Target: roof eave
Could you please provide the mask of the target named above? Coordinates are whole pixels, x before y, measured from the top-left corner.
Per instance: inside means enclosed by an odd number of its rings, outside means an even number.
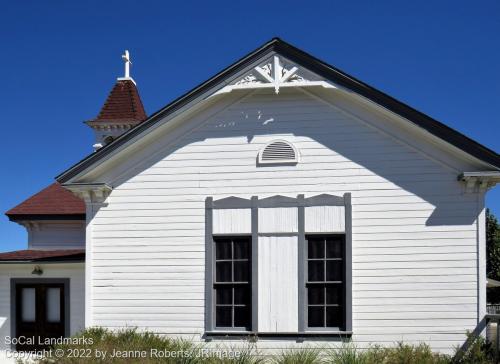
[[[28,260],[0,260],[0,264],[55,264],[57,263],[60,264],[66,263],[64,264],[73,263],[85,263],[85,257],[81,258],[75,259],[63,259],[59,260],[55,259],[47,260],[38,260],[34,259]]]
[[[9,220],[14,222],[27,221],[39,221],[56,220],[58,221],[63,220],[67,220],[71,221],[78,220],[78,221],[86,219],[86,214],[48,214],[50,213],[42,214],[13,214],[5,213]]]

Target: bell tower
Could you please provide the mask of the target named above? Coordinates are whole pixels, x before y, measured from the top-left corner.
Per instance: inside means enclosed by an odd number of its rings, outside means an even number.
[[[124,77],[119,77],[107,98],[97,117],[85,123],[93,129],[95,137],[94,150],[97,150],[110,143],[125,132],[143,121],[147,118],[135,81],[130,76],[130,66],[132,63],[127,49],[122,56],[125,68]]]

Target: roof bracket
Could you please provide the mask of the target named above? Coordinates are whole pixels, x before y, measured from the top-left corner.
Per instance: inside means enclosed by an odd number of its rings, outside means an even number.
[[[482,171],[478,172],[464,172],[459,175],[457,179],[460,181],[465,182],[465,193],[484,193],[489,189],[493,187],[498,183],[500,183],[500,171]]]
[[[70,183],[68,184],[63,184],[62,186],[72,192],[78,197],[85,201],[86,205],[101,205],[106,204],[107,198],[113,189],[105,183]]]

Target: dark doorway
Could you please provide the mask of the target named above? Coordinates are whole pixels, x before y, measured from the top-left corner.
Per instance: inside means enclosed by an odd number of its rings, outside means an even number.
[[[22,282],[20,279],[19,282],[13,282],[13,290],[14,296],[12,302],[15,309],[15,335],[18,340],[16,344],[16,350],[29,351],[44,349],[50,346],[50,339],[64,337],[66,333],[67,322],[67,284],[54,282]]]

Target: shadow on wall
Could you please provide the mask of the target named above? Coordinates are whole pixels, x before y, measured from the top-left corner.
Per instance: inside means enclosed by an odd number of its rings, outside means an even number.
[[[417,202],[425,202],[434,206],[433,212],[427,216],[426,226],[453,225],[469,225],[475,222],[477,215],[477,197],[473,194],[464,194],[462,184],[457,181],[458,172],[448,169],[405,145],[401,144],[335,108],[324,104],[309,96],[290,90],[284,90],[278,95],[265,95],[261,92],[232,105],[209,119],[193,131],[145,161],[136,160],[136,166],[119,179],[111,183],[115,188],[163,160],[169,160],[178,151],[186,152],[193,145],[199,146],[205,141],[217,138],[238,138],[243,143],[255,146],[255,155],[252,159],[246,157],[248,172],[272,172],[278,186],[284,183],[293,171],[301,171],[297,178],[307,179],[307,183],[298,183],[296,192],[308,195],[325,192],[340,195],[344,192],[352,192],[354,208],[356,204],[356,191],[371,190],[388,204],[393,203],[400,204],[392,211],[412,211],[420,209],[428,211],[429,207]],[[295,166],[256,166],[254,158],[262,146],[272,139],[273,134],[279,139],[286,139],[295,145],[301,153],[301,161]],[[200,160],[199,166],[188,173],[198,173],[199,187],[193,187],[193,195],[199,193],[201,202],[207,195],[216,195],[215,191],[220,188],[217,181],[201,181],[202,173],[208,173],[211,167]],[[227,171],[217,172],[225,182],[231,174],[230,158],[237,158],[238,149],[229,149],[213,152],[213,158],[223,158],[228,164]],[[237,185],[224,187],[224,195],[241,195]],[[329,191],[307,191],[314,184],[328,185]],[[397,187],[416,196],[416,200],[408,201],[408,196],[395,190]],[[334,170],[328,180],[317,181],[326,170]],[[185,159],[208,158],[201,152]],[[311,171],[311,163],[318,167]],[[275,194],[285,194],[278,190]]]

